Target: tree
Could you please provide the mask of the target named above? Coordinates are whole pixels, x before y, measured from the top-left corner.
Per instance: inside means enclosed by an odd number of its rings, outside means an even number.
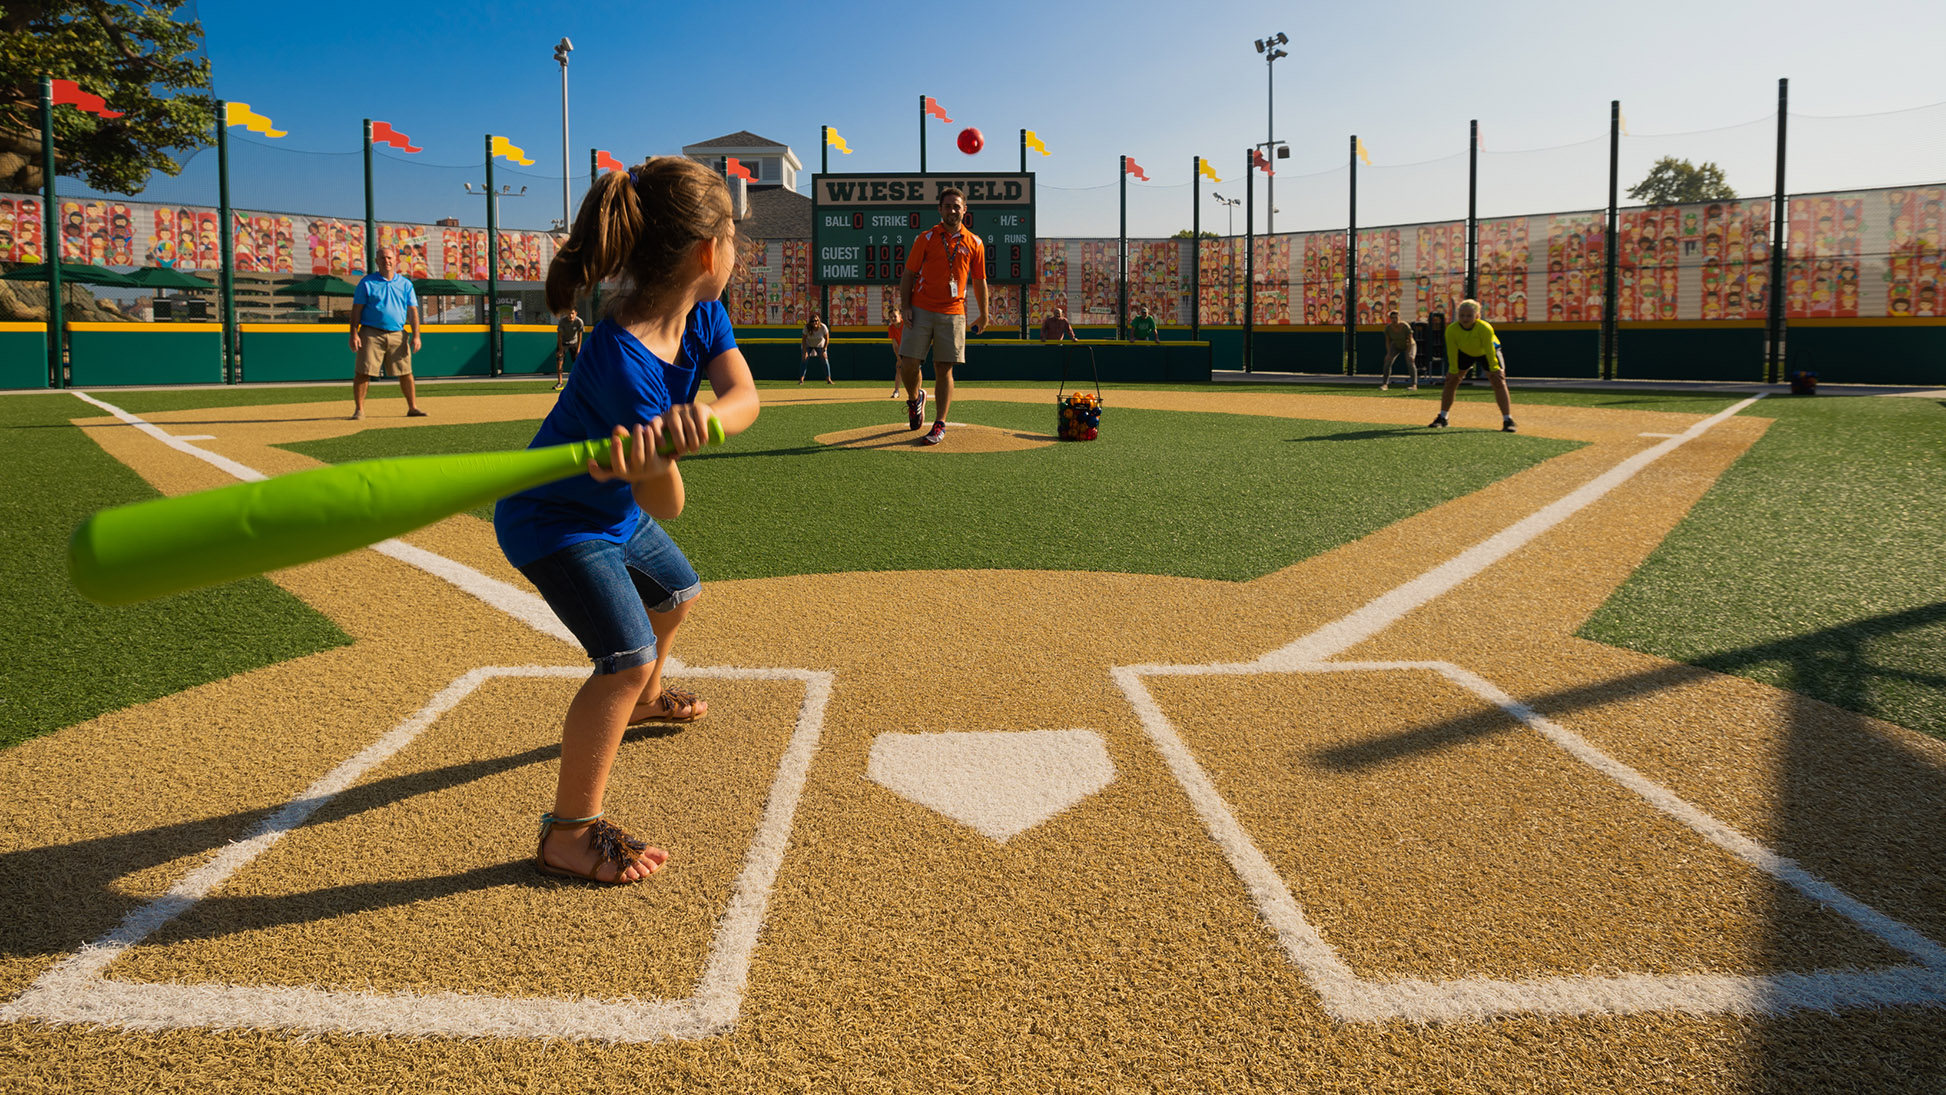
[[[1659,159],[1644,180],[1627,190],[1629,197],[1656,206],[1705,201],[1734,200],[1738,194],[1726,183],[1723,171],[1711,161],[1697,167],[1684,158],[1664,157]]]
[[[1191,229],[1181,229],[1170,238],[1179,239],[1188,239],[1193,238]],[[1221,237],[1216,233],[1208,231],[1203,231],[1198,238],[1207,239],[1220,239]]]
[[[57,171],[105,192],[138,194],[155,171],[177,176],[182,168],[173,153],[207,147],[212,141],[216,102],[210,94],[210,64],[202,49],[201,23],[174,19],[185,0],[11,0],[0,7],[0,190],[36,193],[43,191],[40,110],[42,76],[71,80],[125,116],[109,120],[63,105],[53,111]]]

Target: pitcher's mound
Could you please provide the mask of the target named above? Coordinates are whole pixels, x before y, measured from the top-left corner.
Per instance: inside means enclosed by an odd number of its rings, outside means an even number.
[[[924,445],[923,438],[930,424],[919,430],[909,430],[902,424],[879,425],[818,435],[815,440],[821,444],[847,448],[969,453],[1025,450],[1054,444],[1058,440],[1054,435],[1011,430],[981,425],[949,422],[943,441],[938,446]]]

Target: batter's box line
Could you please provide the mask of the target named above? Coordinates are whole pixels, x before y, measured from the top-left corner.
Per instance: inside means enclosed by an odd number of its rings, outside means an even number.
[[[1792,1011],[1901,1006],[1946,1007],[1946,951],[1924,934],[1860,901],[1795,862],[1753,840],[1512,697],[1478,674],[1444,661],[1228,663],[1201,666],[1145,665],[1116,667],[1110,672],[1281,946],[1332,1015],[1343,1021],[1464,1021],[1518,1014],[1621,1014],[1655,1011],[1776,1015]],[[1510,980],[1469,977],[1442,981],[1364,978],[1355,973],[1307,920],[1285,882],[1238,821],[1232,809],[1149,692],[1144,677],[1426,671],[1439,674],[1527,726],[1575,758],[1729,853],[1837,913],[1917,962],[1881,969],[1833,969],[1765,974],[1637,974]]]
[[[117,928],[62,960],[0,1010],[0,1021],[38,1020],[139,1030],[268,1028],[317,1033],[475,1037],[488,1036],[628,1042],[698,1039],[729,1032],[737,1022],[751,961],[821,729],[834,678],[831,672],[793,669],[683,666],[684,677],[801,681],[806,690],[795,728],[778,766],[763,813],[691,996],[681,1000],[530,998],[461,993],[345,992],[306,987],[147,983],[112,980],[104,972],[120,955],[196,904],[366,773],[400,751],[485,682],[496,677],[586,677],[585,666],[478,667],[457,678],[412,716],[323,777],[241,839],[227,846],[156,900],[130,913]]]

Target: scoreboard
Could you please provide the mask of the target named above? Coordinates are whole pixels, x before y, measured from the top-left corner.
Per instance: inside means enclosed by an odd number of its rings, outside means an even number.
[[[913,238],[939,223],[938,194],[951,185],[966,195],[968,210],[964,226],[984,240],[988,283],[1021,286],[1036,281],[1033,174],[956,175],[908,173],[904,174],[821,174],[812,176],[813,217],[811,279],[814,284],[896,284],[901,280]]]

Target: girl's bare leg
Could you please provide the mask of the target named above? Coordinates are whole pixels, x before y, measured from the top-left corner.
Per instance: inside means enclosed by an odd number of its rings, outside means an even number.
[[[592,675],[570,704],[563,728],[561,766],[553,812],[556,818],[586,818],[601,813],[605,786],[626,726],[629,711],[649,679],[653,667],[645,665],[615,673]],[[667,858],[668,852],[654,846],[643,853],[643,860],[617,873],[614,863],[601,864],[592,846],[587,825],[567,828],[557,827],[549,832],[542,854],[548,864],[584,874],[594,870],[603,880],[624,879],[633,882],[655,871]]]

